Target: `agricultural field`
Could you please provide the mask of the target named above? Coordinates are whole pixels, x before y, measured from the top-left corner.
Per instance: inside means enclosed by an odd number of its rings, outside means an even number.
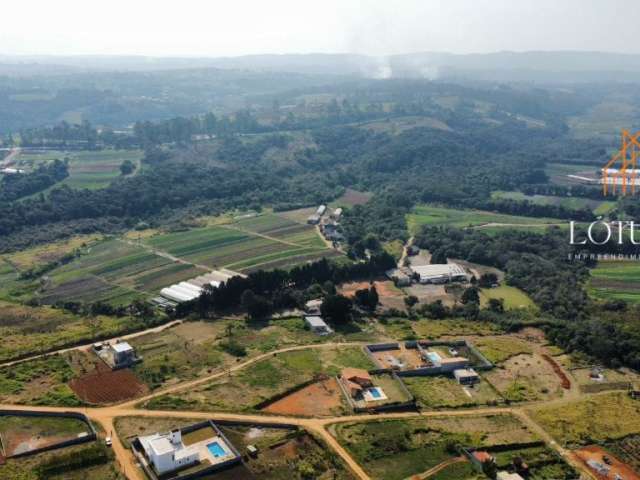
[[[302,430],[253,426],[218,424],[220,429],[231,443],[243,454],[249,445],[255,445],[261,453],[255,458],[247,457],[244,464],[203,478],[215,480],[249,480],[255,478],[263,478],[269,480],[288,480],[308,478],[317,478],[347,480],[352,478],[338,458],[320,442]],[[168,431],[174,428],[181,428],[202,421],[202,419],[176,418],[169,419],[142,417],[121,417],[116,419],[115,428],[127,448],[136,436]]]
[[[0,437],[2,441],[3,456],[12,456],[53,445],[91,433],[88,425],[83,421],[73,418],[44,417],[0,416]]]
[[[176,262],[155,253],[132,242],[127,242],[117,239],[109,239],[91,247],[87,253],[68,263],[49,272],[48,281],[39,293],[39,298],[45,303],[54,303],[62,300],[67,301],[88,302],[102,301],[114,304],[127,304],[133,299],[156,293],[165,286],[191,278],[207,271],[190,264]]]
[[[30,169],[40,164],[57,159],[69,159],[69,177],[60,182],[72,188],[84,189],[95,189],[107,187],[112,181],[121,176],[120,167],[123,161],[129,160],[136,165],[136,172],[140,169],[143,152],[139,150],[111,150],[89,151],[72,151],[64,152],[51,150],[42,152],[21,152],[16,159],[16,164],[18,168]]]
[[[529,296],[521,290],[515,287],[505,285],[501,285],[494,288],[480,289],[480,296],[481,306],[484,308],[490,299],[500,299],[504,300],[504,304],[505,310],[510,310],[530,308],[537,310],[536,306]]]
[[[628,436],[640,433],[640,402],[629,397],[626,392],[618,392],[598,395],[583,399],[555,405],[544,405],[530,409],[529,412],[534,420],[538,423],[560,443],[566,446],[579,446],[597,443],[616,441]]]
[[[532,226],[543,229],[545,225],[556,224],[562,224],[567,222],[556,219],[518,216],[502,214],[478,210],[472,210],[456,209],[426,205],[422,205],[414,208],[413,212],[407,216],[407,221],[409,230],[412,234],[417,233],[422,226],[427,225],[444,225],[461,228],[485,225],[505,226],[509,227],[514,226],[519,227]]]
[[[435,376],[431,377],[407,377],[403,378],[404,383],[417,400],[419,406],[429,409],[446,408],[457,408],[470,406],[489,405],[496,405],[502,401],[501,396],[484,380],[472,387],[464,387],[458,383],[455,379],[445,376]]]
[[[468,416],[461,418],[451,417],[372,421],[362,423],[352,422],[333,425],[330,430],[338,440],[365,469],[372,479],[401,480],[426,471],[458,455],[454,445],[472,445],[480,447],[538,440],[514,417],[507,415],[492,415],[483,417]]]
[[[325,256],[332,256],[337,253],[327,248],[314,227],[297,223],[281,216],[268,214],[239,219],[228,225],[217,225],[155,236],[148,239],[144,243],[155,249],[161,250],[190,262],[212,268],[225,268],[241,272],[248,272],[258,269],[285,268],[309,261],[316,260]]]
[[[588,288],[589,293],[595,298],[602,300],[622,300],[633,303],[640,303],[640,263],[635,261],[600,261],[595,269],[590,270],[591,277]]]
[[[119,238],[75,237],[65,242],[56,242],[4,256],[0,260],[0,299],[27,301],[35,298],[45,304],[54,304],[61,301],[86,303],[100,301],[114,305],[126,305],[137,299],[143,299],[157,295],[162,288],[196,277],[217,268],[226,268],[239,272],[246,273],[259,269],[288,268],[325,257],[339,257],[340,253],[327,247],[315,228],[272,214],[233,217],[227,216],[203,219],[206,226],[168,233],[155,230],[128,233]],[[24,272],[37,272],[32,277],[25,277]]]
[[[117,469],[113,451],[95,442],[88,444],[74,446],[17,459],[8,459],[5,465],[0,466],[3,480],[40,480],[44,478],[48,480],[85,480],[89,479],[112,480],[125,480],[124,476]],[[83,466],[83,460],[87,464],[91,466]]]
[[[521,192],[515,191],[494,191],[491,196],[495,199],[502,199],[520,201],[526,201],[541,205],[551,205],[560,206],[572,210],[590,209],[597,215],[606,215],[616,208],[616,201],[604,201],[578,197],[565,197],[542,195],[527,195]]]
[[[64,258],[77,252],[82,252],[101,239],[101,235],[96,234],[94,235],[78,235],[65,240],[45,244],[23,250],[15,253],[0,255],[0,260],[3,260],[11,265],[19,272],[25,272],[29,270],[40,268],[45,265],[50,265],[60,261]]]
[[[352,367],[369,369],[375,367],[359,347],[346,347],[342,348],[326,347],[280,353],[270,358],[262,360],[230,375],[213,381],[186,392],[154,398],[145,404],[146,408],[155,409],[174,409],[208,411],[256,411],[271,403],[271,399],[281,398],[283,394],[304,383],[315,379],[319,380],[337,375],[343,367]]]
[[[6,361],[32,354],[40,353],[70,345],[90,341],[98,336],[104,336],[113,337],[125,332],[142,328],[145,324],[141,319],[130,317],[109,317],[105,316],[83,317],[51,307],[31,307],[0,301],[0,336],[3,340],[0,344],[0,361]]]

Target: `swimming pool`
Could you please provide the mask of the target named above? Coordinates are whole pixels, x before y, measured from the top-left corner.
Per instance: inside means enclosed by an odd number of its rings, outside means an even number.
[[[212,455],[216,458],[226,456],[226,452],[224,448],[217,442],[213,442],[213,443],[207,445],[207,448]]]
[[[372,398],[377,399],[378,399],[382,398],[382,394],[379,388],[377,387],[368,388]]]
[[[442,359],[440,355],[437,353],[432,351],[428,351],[426,354],[430,361],[435,364],[436,363],[440,363]]]

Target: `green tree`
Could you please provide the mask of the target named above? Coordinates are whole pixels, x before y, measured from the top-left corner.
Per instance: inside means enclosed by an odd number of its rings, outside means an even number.
[[[136,168],[135,164],[130,160],[128,159],[122,162],[120,166],[120,170],[122,175],[128,175],[134,172]]]
[[[328,320],[336,324],[345,324],[350,320],[353,307],[351,299],[338,294],[336,295],[330,295],[325,298],[321,306],[321,315]]]

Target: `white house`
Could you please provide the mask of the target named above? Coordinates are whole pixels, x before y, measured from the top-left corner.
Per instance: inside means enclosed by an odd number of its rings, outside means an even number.
[[[156,434],[149,436],[139,437],[139,440],[148,459],[158,474],[160,475],[186,467],[200,462],[200,456],[198,448],[191,447],[187,447],[183,444],[180,430],[174,430],[166,434]]]
[[[510,473],[503,471],[497,473],[497,480],[525,480],[519,474],[515,473]]]

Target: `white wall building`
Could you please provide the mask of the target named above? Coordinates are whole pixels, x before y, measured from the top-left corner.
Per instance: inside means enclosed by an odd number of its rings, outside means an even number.
[[[197,448],[187,447],[183,444],[180,430],[174,430],[167,434],[156,434],[149,436],[139,437],[140,442],[148,459],[156,471],[160,475],[192,465],[200,462],[200,456]]]
[[[420,283],[425,284],[433,283],[438,284],[456,281],[466,281],[468,278],[467,274],[464,268],[459,265],[454,263],[448,264],[435,264],[415,266],[410,267],[413,273],[417,275]]]
[[[324,335],[331,333],[333,331],[320,316],[310,315],[305,316],[305,323],[310,327],[311,331]]]

